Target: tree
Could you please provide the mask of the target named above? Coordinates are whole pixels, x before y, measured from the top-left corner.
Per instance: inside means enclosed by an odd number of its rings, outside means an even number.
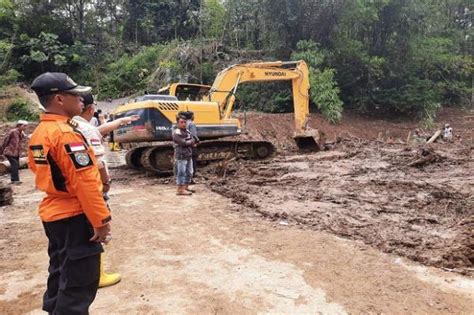
[[[301,41],[297,43],[297,51],[292,54],[292,59],[297,60],[301,59],[305,60],[309,67],[310,83],[310,93],[311,99],[321,111],[324,117],[329,121],[333,123],[339,122],[342,116],[343,108],[343,103],[339,96],[340,91],[335,80],[335,69],[329,68],[320,69],[325,58],[324,54],[320,49],[318,44],[312,41]]]

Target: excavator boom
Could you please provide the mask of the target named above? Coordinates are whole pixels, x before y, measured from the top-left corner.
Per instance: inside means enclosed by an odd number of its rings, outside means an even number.
[[[292,81],[293,103],[295,122],[295,131],[294,138],[299,148],[305,150],[319,150],[319,146],[317,140],[317,131],[311,129],[307,126],[309,115],[309,71],[305,62],[301,60],[284,62],[280,61],[272,62],[260,62],[234,65],[225,69],[218,74],[209,92],[207,100],[218,103],[223,118],[230,118],[232,113],[235,100],[235,94],[239,84],[246,82],[285,81]]]

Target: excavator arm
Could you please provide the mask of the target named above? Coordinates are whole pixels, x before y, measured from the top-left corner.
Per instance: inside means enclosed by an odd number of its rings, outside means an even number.
[[[240,83],[249,82],[280,81],[292,81],[292,86],[293,102],[295,122],[295,133],[294,138],[299,148],[307,150],[320,150],[317,139],[317,131],[310,129],[307,125],[309,114],[309,73],[308,68],[305,62],[301,60],[300,61],[280,62],[261,62],[235,65],[225,69],[218,74],[208,94],[208,100],[219,104],[221,117],[225,119],[230,117],[233,111],[236,91]]]

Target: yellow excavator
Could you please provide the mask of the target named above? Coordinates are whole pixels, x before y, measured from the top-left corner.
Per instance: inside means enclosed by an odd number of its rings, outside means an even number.
[[[128,151],[126,155],[127,165],[134,168],[143,168],[147,170],[158,172],[166,172],[173,169],[173,147],[170,142],[172,130],[175,126],[177,112],[184,111],[194,111],[194,120],[200,140],[198,161],[206,162],[226,159],[236,155],[251,159],[264,159],[271,155],[275,150],[274,146],[268,141],[234,140],[215,140],[220,138],[240,135],[241,127],[239,120],[231,117],[234,110],[235,94],[239,84],[246,82],[279,81],[287,80],[292,82],[295,123],[294,138],[298,147],[303,150],[315,151],[319,150],[317,130],[308,127],[309,103],[309,77],[307,65],[303,60],[284,62],[259,62],[234,65],[225,69],[218,74],[212,86],[181,83],[175,83],[160,90],[157,95],[146,95],[140,98],[135,102],[120,106],[114,113],[115,118],[133,115],[139,115],[140,119],[131,124],[120,128],[114,132],[114,141],[122,143],[139,143],[139,146]]]

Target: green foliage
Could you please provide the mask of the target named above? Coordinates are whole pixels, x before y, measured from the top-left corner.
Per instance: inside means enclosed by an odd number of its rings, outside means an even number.
[[[61,43],[58,35],[51,33],[41,32],[39,36],[34,38],[30,38],[25,34],[21,35],[22,47],[28,52],[20,58],[23,68],[28,68],[30,72],[36,70],[38,74],[47,70],[52,71],[62,71],[64,67],[70,63],[73,64],[74,53],[68,45]]]
[[[305,60],[309,67],[310,85],[310,95],[311,99],[321,111],[324,117],[329,121],[333,123],[339,122],[342,117],[343,107],[343,103],[339,96],[340,91],[335,79],[335,69],[327,68],[320,70],[320,67],[323,63],[325,56],[323,52],[319,49],[319,45],[312,41],[300,41],[297,45],[297,51],[292,54],[292,59],[297,60],[301,59]]]
[[[203,32],[206,38],[220,39],[225,31],[225,26],[227,18],[226,13],[225,7],[220,1],[216,0],[205,0],[201,20]]]
[[[292,112],[293,110],[291,87],[290,82],[267,82],[263,83],[257,83],[241,84],[238,89],[236,95],[236,101],[235,108],[243,110],[252,110],[275,113]]]
[[[153,45],[155,46],[145,47],[139,52],[133,55],[124,55],[119,59],[109,65],[104,76],[101,81],[102,83],[98,92],[100,97],[110,97],[123,96],[146,88],[148,80],[148,76],[152,70],[159,66],[171,68],[173,67],[173,61],[168,62],[164,61],[160,63],[160,55],[163,51],[163,46],[159,45]]]
[[[307,61],[311,68],[311,98],[330,121],[338,121],[343,106],[365,113],[384,115],[412,115],[432,119],[438,107],[469,104],[472,93],[472,1],[464,0],[436,1],[365,0],[347,1],[321,0],[204,0],[200,1],[146,0],[83,0],[79,1],[21,0],[0,0],[0,84],[8,84],[20,79],[30,82],[43,71],[65,71],[78,82],[92,85],[100,96],[116,97],[145,90],[155,90],[163,85],[178,80],[211,84],[217,71],[231,64],[261,59],[270,60],[285,60],[298,57]],[[256,87],[241,87],[243,103],[252,108],[277,112],[291,110],[291,94],[286,86],[269,84]]]
[[[199,66],[201,67],[200,71],[202,72],[202,82],[206,82],[211,83],[213,82],[216,75],[216,69],[214,69],[214,67],[212,63],[208,62],[204,62]]]
[[[8,106],[6,113],[6,117],[8,121],[13,121],[17,120],[22,119],[30,121],[37,121],[39,117],[37,112],[32,109],[32,105],[23,99],[17,98]]]
[[[342,117],[343,107],[343,103],[338,95],[340,91],[335,80],[335,69],[325,69],[322,71],[310,67],[310,79],[311,89],[310,91],[311,99],[321,111],[324,117],[331,123],[336,123],[340,121]]]
[[[0,76],[0,88],[4,87],[5,86],[13,84],[18,81],[18,80],[20,77],[21,76],[19,72],[14,69],[10,69],[1,75]]]

